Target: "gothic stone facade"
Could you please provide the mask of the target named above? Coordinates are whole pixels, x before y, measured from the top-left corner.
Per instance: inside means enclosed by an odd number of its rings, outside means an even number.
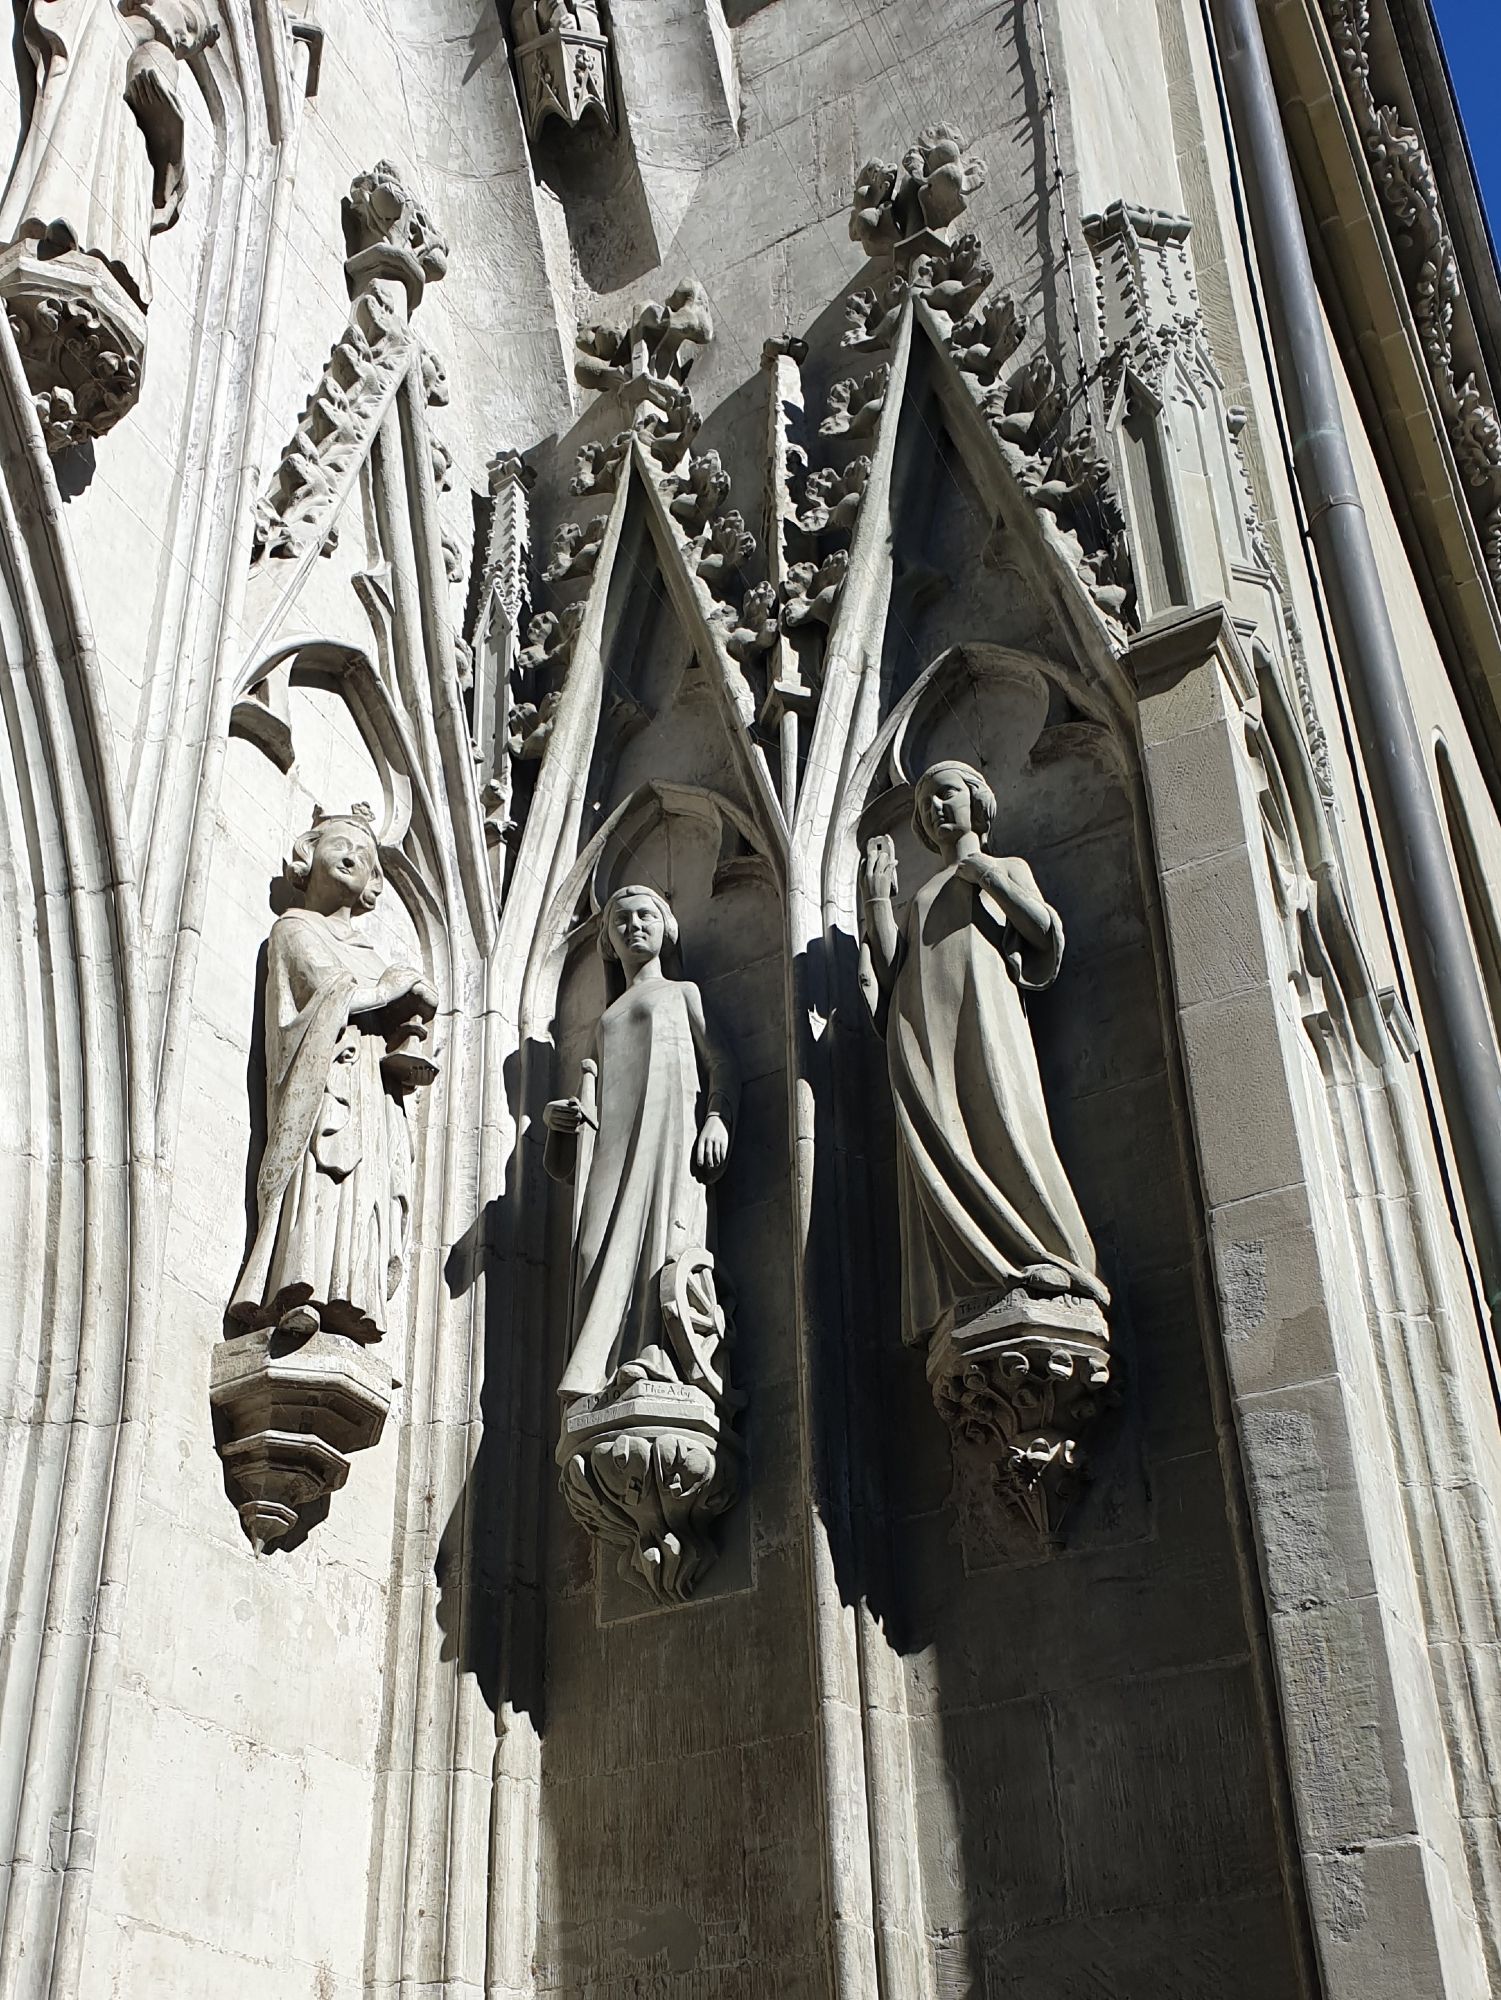
[[[1401,841],[1351,718],[1352,659],[1295,497],[1281,354],[1223,83],[1237,47],[1222,0],[16,0],[0,244],[0,1272],[0,1549],[0,1990],[11,2000],[1160,2000],[1476,2000],[1501,1991],[1501,1471],[1487,1241],[1432,1007],[1431,940],[1392,887]],[[1351,448],[1474,988],[1500,1008],[1501,299],[1433,31],[1418,0],[1266,0],[1259,11]]]

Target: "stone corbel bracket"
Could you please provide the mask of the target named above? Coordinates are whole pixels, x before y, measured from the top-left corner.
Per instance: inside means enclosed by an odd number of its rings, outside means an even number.
[[[314,547],[333,548],[333,524],[367,458],[373,440],[419,348],[410,320],[429,283],[441,280],[447,269],[447,245],[422,204],[405,188],[395,167],[385,160],[356,178],[344,203],[345,275],[353,306],[349,322],[336,345],[256,513],[253,560],[298,558]]]
[[[210,1398],[225,1477],[248,1537],[257,1555],[292,1531],[307,1510],[342,1488],[349,1474],[351,1454],[378,1444],[396,1388],[389,1370],[371,1351],[334,1333],[320,1330],[301,1342],[272,1328],[237,1335],[218,1344],[212,1356]]]
[[[607,131],[614,131],[612,55],[609,37],[596,0],[516,0],[511,13],[513,50],[529,137],[534,143],[549,122],[556,119],[571,130],[591,120]]]
[[[731,1506],[739,1493],[741,1448],[731,1426],[743,1399],[729,1388],[726,1365],[733,1329],[715,1287],[713,1256],[705,1250],[688,1251],[663,1270],[660,1287],[661,1315],[677,1376],[637,1363],[624,1364],[600,1394],[577,1397],[565,1405],[557,1454],[563,1495],[573,1517],[597,1540],[617,1550],[619,1574],[662,1606],[685,1602],[714,1560],[711,1523]]]
[[[1108,1324],[1100,1307],[1077,1297],[1044,1298],[1019,1290],[965,1302],[934,1334],[928,1350],[927,1373],[936,1407],[958,1442],[977,1451],[991,1467],[996,1493],[1031,1525],[1045,1544],[1056,1544],[1064,1514],[1078,1490],[1085,1462],[1083,1438],[1112,1388]]]

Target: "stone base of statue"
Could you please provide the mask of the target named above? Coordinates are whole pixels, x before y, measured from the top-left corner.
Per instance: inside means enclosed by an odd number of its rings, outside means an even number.
[[[711,1523],[733,1503],[739,1487],[739,1450],[721,1405],[702,1388],[652,1376],[635,1363],[623,1365],[604,1392],[575,1398],[565,1405],[558,1453],[564,1498],[575,1519],[594,1537],[620,1550],[619,1573],[662,1604],[683,1603],[714,1559]]]
[[[1081,1439],[1111,1383],[1109,1331],[1102,1309],[1092,1301],[1069,1295],[1043,1296],[1019,1288],[962,1301],[934,1332],[928,1349],[927,1372],[936,1406],[958,1440],[982,1453],[992,1465],[996,1492],[1027,1519],[1044,1539],[1053,1540],[1085,1467]]]
[[[0,252],[0,288],[49,451],[53,455],[108,432],[135,404],[139,396],[146,335],[146,315],[98,259],[75,250],[41,259],[30,239],[22,239]]]
[[[524,4],[517,9],[515,57],[522,84],[529,136],[534,140],[551,118],[575,128],[592,117],[606,130],[614,130],[611,96],[609,39],[602,32],[592,33],[583,27],[562,27],[539,33],[535,6]]]
[[[210,1393],[220,1451],[245,1530],[258,1554],[292,1530],[303,1510],[342,1487],[349,1474],[349,1455],[377,1444],[396,1388],[389,1371],[367,1348],[331,1332],[273,1328],[232,1335],[214,1349]]]

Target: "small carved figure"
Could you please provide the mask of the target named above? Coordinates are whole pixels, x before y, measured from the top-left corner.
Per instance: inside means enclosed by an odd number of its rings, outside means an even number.
[[[979,237],[970,232],[960,236],[946,257],[924,254],[914,259],[909,272],[909,286],[914,295],[922,296],[931,311],[952,325],[966,318],[995,277],[993,267],[984,255]]]
[[[641,406],[638,416],[638,427],[652,458],[665,473],[675,471],[690,450],[702,423],[688,388],[675,383],[661,383],[648,379],[648,399]]]
[[[376,1341],[386,1332],[386,1309],[404,1277],[412,1158],[404,1099],[437,1072],[418,1048],[437,1009],[437,994],[421,971],[387,962],[357,932],[355,918],[373,907],[385,885],[369,807],[338,815],[316,815],[311,829],[296,840],[285,872],[303,904],[273,923],[268,946],[265,997],[266,1142],[257,1182],[257,1232],[228,1313],[244,1329],[270,1327],[305,1338],[322,1329],[362,1342]]]
[[[719,591],[755,553],[756,538],[746,530],[743,515],[733,510],[713,520],[710,525],[706,539],[697,557],[697,574],[712,590]]]
[[[516,664],[517,677],[526,680],[567,659],[582,618],[582,603],[567,607],[561,614],[546,610],[534,611],[527,624],[527,644],[518,654]]]
[[[552,544],[552,560],[542,573],[542,580],[550,584],[587,576],[592,573],[608,524],[608,516],[601,514],[584,526],[574,523],[564,523],[559,527]]]
[[[690,460],[687,471],[669,504],[671,513],[691,539],[701,534],[715,513],[729,497],[731,483],[716,450]]]
[[[846,378],[831,385],[828,395],[829,413],[820,424],[820,434],[826,436],[843,435],[856,436],[869,435],[876,429],[884,404],[890,373],[889,365],[884,365],[859,379]]]
[[[809,473],[804,490],[804,504],[797,516],[797,524],[805,533],[816,535],[852,529],[872,470],[869,456],[858,456],[842,472],[829,467]]]
[[[915,220],[909,206],[902,233],[913,234],[918,226],[941,231],[966,209],[969,196],[984,186],[988,175],[985,162],[977,156],[965,157],[966,140],[958,130],[941,123],[924,129],[902,160],[907,185],[899,191],[898,201],[914,202],[921,220]]]
[[[894,198],[901,170],[889,162],[871,159],[862,166],[855,181],[848,234],[873,257],[888,253],[895,245],[900,235],[894,211]]]
[[[791,631],[807,623],[829,624],[848,572],[850,557],[846,549],[832,551],[820,564],[805,562],[792,565],[784,579],[781,623],[784,630]]]
[[[553,690],[543,696],[539,702],[522,702],[513,706],[508,721],[507,750],[515,762],[534,762],[540,760],[553,730],[557,711],[561,698],[561,691]]]
[[[986,164],[976,156],[964,156],[965,140],[954,128],[939,124],[924,129],[904,156],[900,169],[880,160],[867,160],[856,178],[849,227],[850,236],[873,257],[893,254],[899,242],[926,230],[940,231],[962,214],[970,195],[986,184]]]
[[[848,325],[841,338],[841,347],[858,352],[874,351],[891,345],[909,294],[908,280],[901,274],[896,274],[880,295],[870,288],[864,288],[850,295],[844,304]]]

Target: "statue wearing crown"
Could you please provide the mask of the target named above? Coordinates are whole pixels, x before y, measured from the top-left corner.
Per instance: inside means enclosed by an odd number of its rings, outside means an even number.
[[[268,940],[265,996],[266,1142],[257,1180],[257,1230],[228,1314],[241,1330],[268,1328],[301,1339],[326,1330],[365,1344],[380,1339],[386,1327],[386,1310],[404,1275],[413,1161],[405,1102],[415,1088],[431,1081],[437,1068],[421,1050],[438,998],[421,971],[387,962],[358,929],[356,918],[373,908],[385,884],[370,808],[357,805],[349,814],[315,815],[313,826],[295,842],[285,873],[302,904],[276,920]]]

